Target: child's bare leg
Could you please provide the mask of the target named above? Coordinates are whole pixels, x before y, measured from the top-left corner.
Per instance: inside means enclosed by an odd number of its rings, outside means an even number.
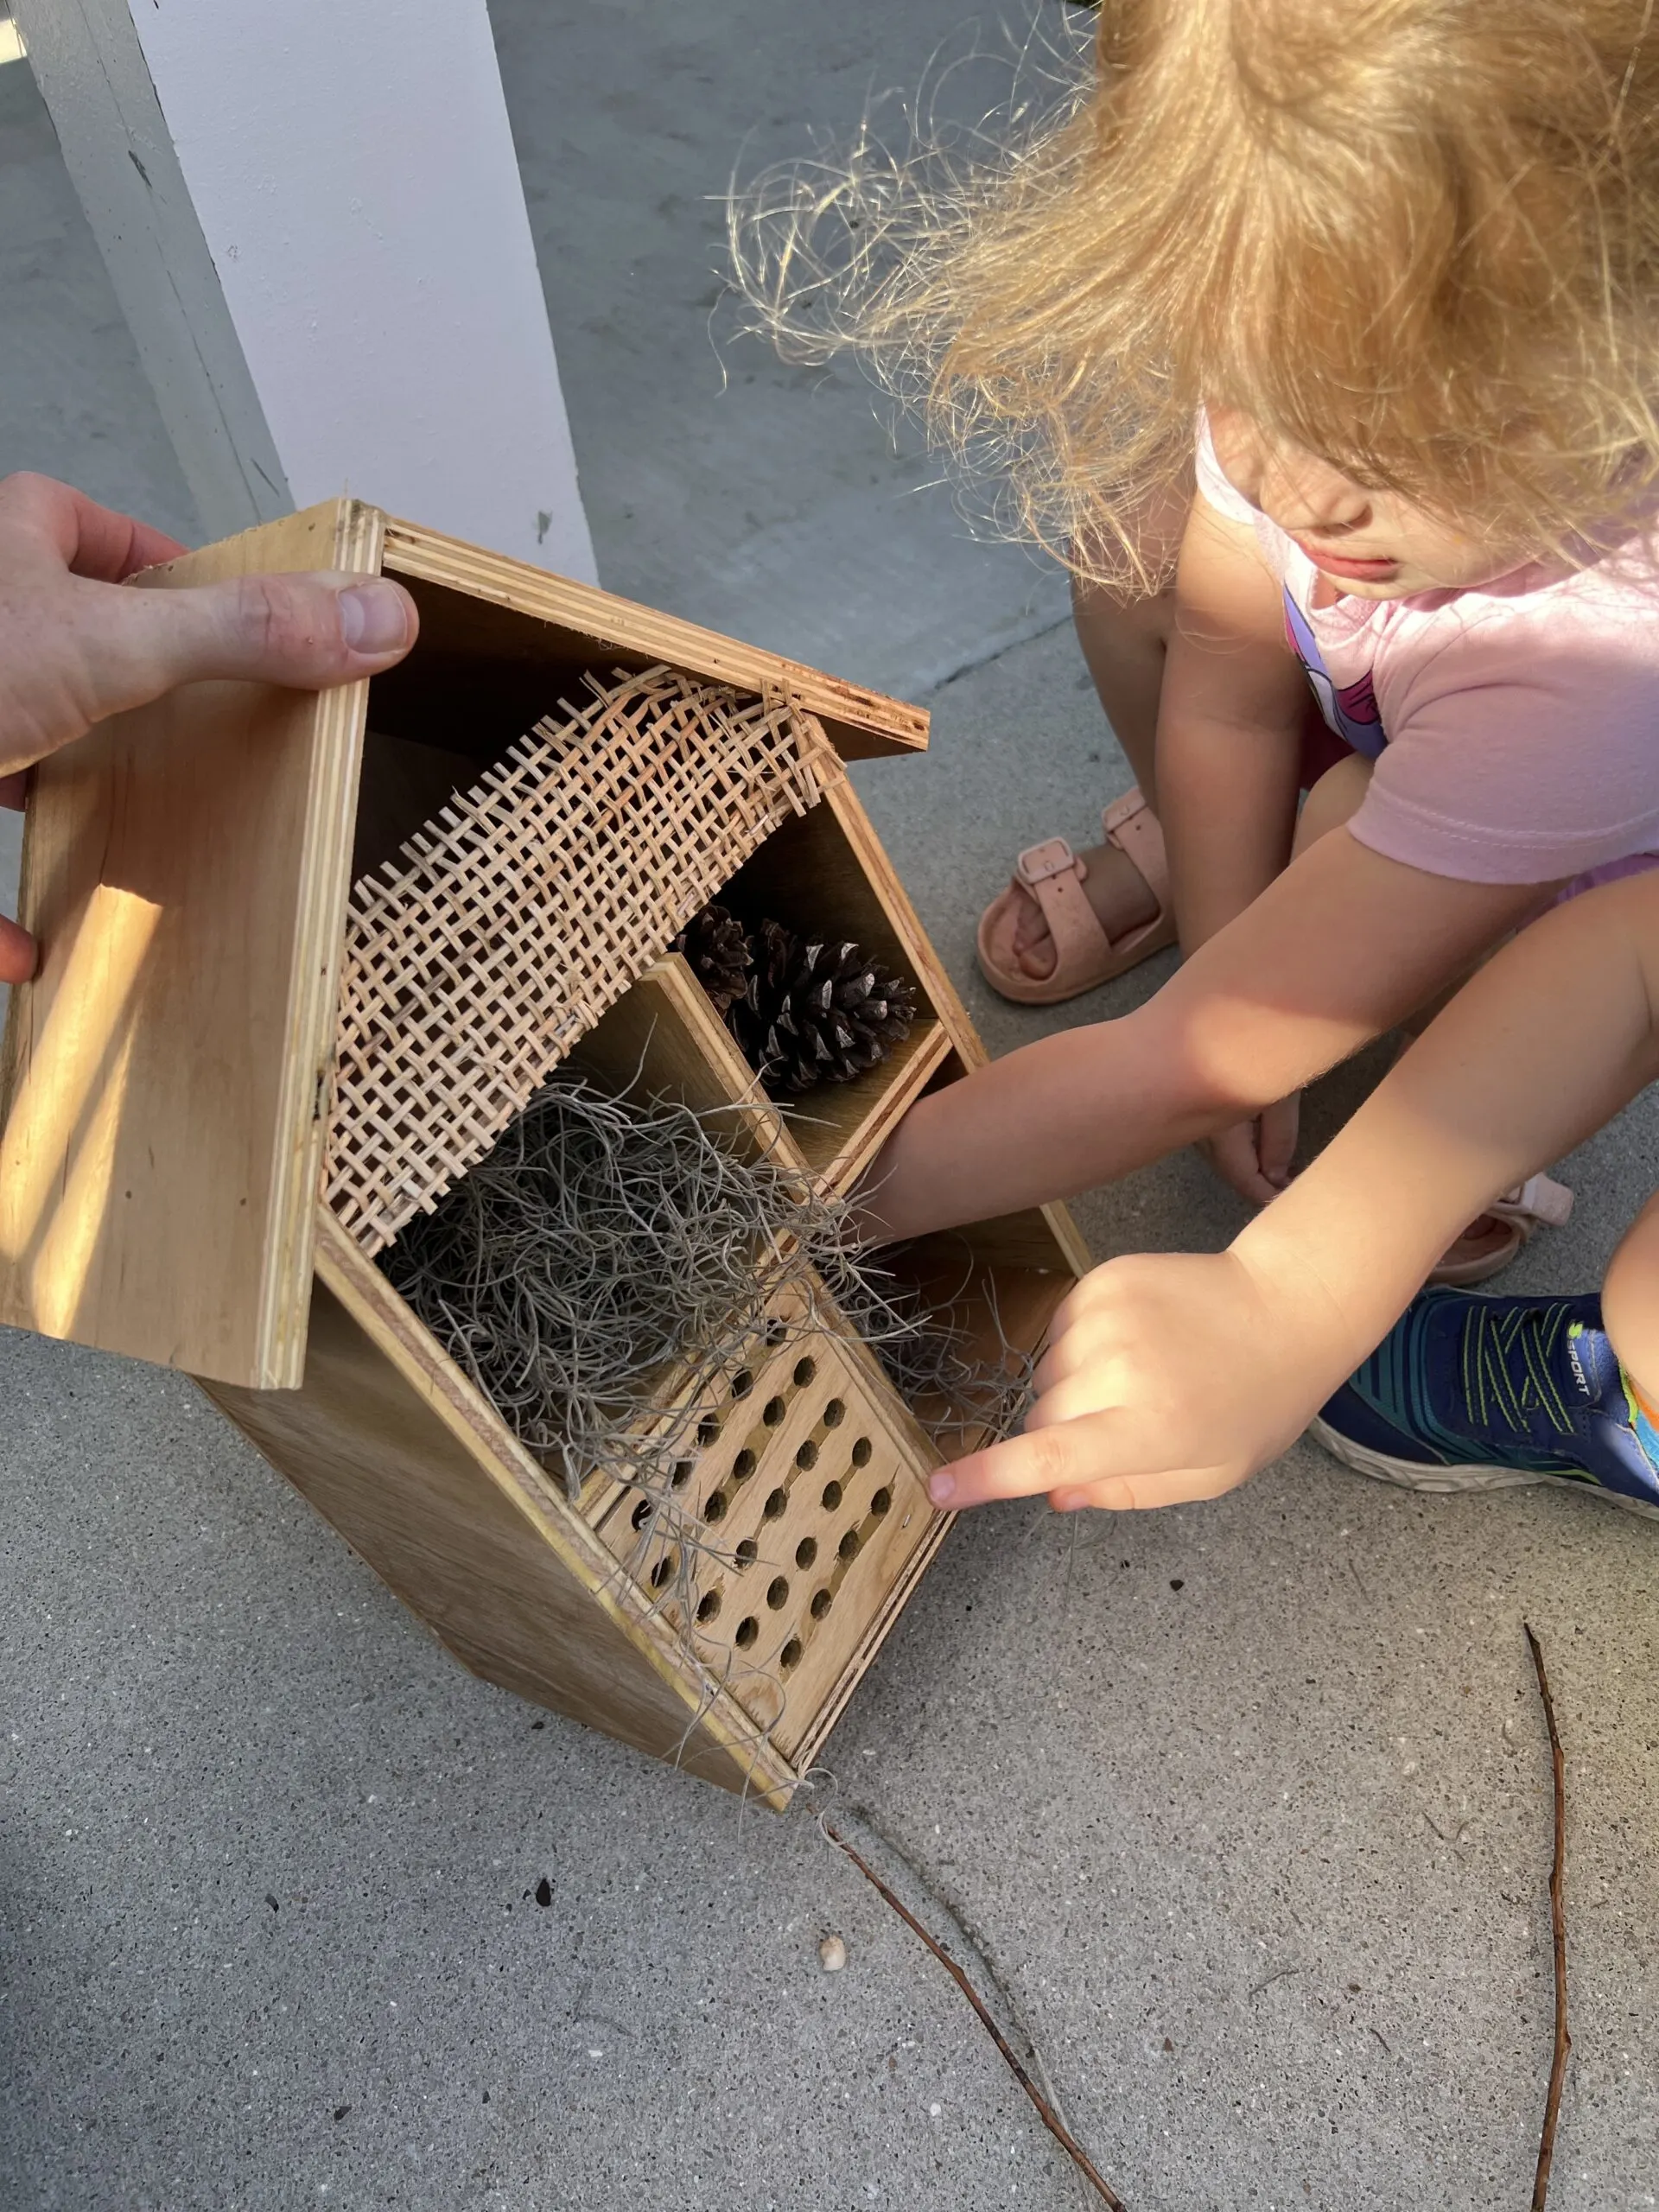
[[[1373,771],[1373,763],[1355,753],[1328,769],[1308,792],[1299,814],[1293,842],[1292,857],[1300,855],[1319,838],[1346,823],[1358,809],[1366,794]]]
[[[1173,584],[1156,594],[1136,595],[1074,577],[1071,598],[1077,636],[1103,711],[1135,772],[1137,785],[1154,814],[1156,730],[1166,651],[1174,611]],[[1109,939],[1115,939],[1154,918],[1158,901],[1133,861],[1116,846],[1095,844],[1079,849],[1088,868],[1084,890]],[[1054,954],[1046,924],[1035,900],[1022,893],[1014,950],[1028,973],[1039,979],[1052,971]],[[1150,558],[1179,546],[1191,503],[1187,496],[1170,498],[1154,528],[1141,534]]]
[[[1157,710],[1173,603],[1173,589],[1133,601],[1100,587],[1074,582],[1071,601],[1077,635],[1104,711],[1134,769],[1139,787],[1154,810],[1154,785]],[[1078,849],[1087,868],[1084,890],[1109,939],[1114,940],[1152,919],[1159,910],[1157,898],[1129,856],[1116,846],[1098,843]],[[1055,957],[1047,924],[1036,900],[1020,888],[1013,950],[1027,974],[1039,980],[1052,972]]]
[[[1659,1194],[1649,1199],[1620,1243],[1607,1269],[1601,1294],[1604,1325],[1625,1371],[1649,1409],[1659,1408]]]
[[[1074,578],[1071,588],[1072,615],[1077,639],[1103,710],[1149,804],[1156,810],[1155,741],[1165,662],[1175,607],[1173,584],[1155,594],[1135,597]]]

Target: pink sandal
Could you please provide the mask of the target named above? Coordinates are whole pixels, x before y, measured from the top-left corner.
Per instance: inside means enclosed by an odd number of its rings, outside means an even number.
[[[1113,941],[1108,938],[1083,888],[1088,868],[1062,836],[1049,839],[1019,854],[1013,882],[982,914],[976,938],[979,966],[992,988],[1014,1003],[1051,1005],[1098,987],[1176,941],[1176,926],[1170,906],[1166,856],[1161,830],[1137,788],[1106,807],[1102,818],[1104,840],[1126,854],[1159,903],[1154,918]],[[1055,950],[1055,965],[1047,977],[1032,977],[1020,968],[1014,949],[1020,915],[1020,889],[1034,897],[1046,922]]]
[[[1427,1280],[1432,1284],[1465,1287],[1484,1281],[1510,1264],[1541,1226],[1560,1227],[1570,1218],[1573,1205],[1573,1191],[1541,1173],[1511,1188],[1483,1211],[1504,1233],[1494,1247],[1459,1258],[1455,1255],[1469,1232],[1452,1245]]]

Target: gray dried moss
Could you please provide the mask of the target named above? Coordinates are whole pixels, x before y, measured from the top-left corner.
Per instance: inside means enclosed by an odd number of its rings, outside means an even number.
[[[741,1158],[708,1117],[671,1099],[606,1094],[575,1075],[562,1071],[433,1212],[410,1222],[380,1262],[391,1281],[536,1456],[559,1475],[572,1496],[599,1466],[669,1504],[677,1469],[695,1454],[697,1423],[752,1355],[781,1291],[800,1290],[804,1334],[822,1325],[822,1283],[942,1443],[987,1425],[1001,1434],[1015,1425],[1029,1392],[1029,1361],[1013,1351],[999,1368],[976,1360],[951,1322],[850,1246],[845,1209],[772,1160]],[[677,1378],[677,1410],[664,1418],[651,1405],[670,1376]]]

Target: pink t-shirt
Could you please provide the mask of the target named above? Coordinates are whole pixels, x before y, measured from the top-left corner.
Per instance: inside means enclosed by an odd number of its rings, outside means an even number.
[[[1250,525],[1285,597],[1287,641],[1300,658],[1328,724],[1376,766],[1366,796],[1348,828],[1373,851],[1433,874],[1485,883],[1548,883],[1659,852],[1659,572],[1642,550],[1611,556],[1578,571],[1534,563],[1475,589],[1428,591],[1383,602],[1344,594],[1325,608],[1313,606],[1316,572],[1305,553],[1224,477],[1205,423],[1200,423],[1196,476],[1202,497],[1229,519]]]

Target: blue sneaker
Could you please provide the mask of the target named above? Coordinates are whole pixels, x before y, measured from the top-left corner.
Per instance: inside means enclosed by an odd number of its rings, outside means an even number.
[[[1325,1405],[1311,1432],[1334,1455],[1357,1471],[1420,1491],[1445,1493],[1547,1482],[1568,1484],[1633,1510],[1659,1514],[1659,1474],[1637,1433],[1637,1413],[1602,1324],[1599,1296],[1524,1299],[1432,1287],[1421,1294],[1379,1348]]]

